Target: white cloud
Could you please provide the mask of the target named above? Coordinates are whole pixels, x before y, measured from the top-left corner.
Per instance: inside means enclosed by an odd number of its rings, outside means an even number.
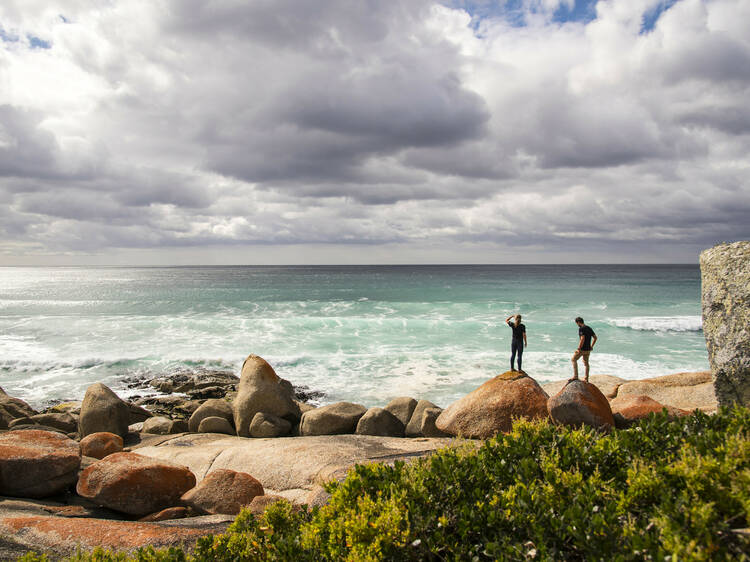
[[[71,260],[134,255],[130,249],[151,249],[168,257],[182,247],[180,260],[205,258],[204,246],[221,247],[231,261],[247,261],[246,244],[289,248],[285,259],[330,260],[338,247],[342,261],[368,261],[357,245],[367,245],[372,260],[399,261],[423,254],[426,260],[491,260],[536,257],[544,262],[584,254],[587,259],[693,259],[697,250],[716,241],[749,237],[750,200],[750,33],[742,23],[750,18],[749,0],[681,0],[662,14],[652,30],[642,33],[643,16],[657,1],[600,0],[594,21],[559,23],[551,17],[561,7],[574,8],[569,0],[524,2],[526,26],[514,27],[501,18],[474,19],[462,9],[425,1],[379,4],[338,0],[312,3],[288,1],[175,1],[43,2],[17,0],[0,5],[0,133],[0,252],[8,263],[34,261],[34,255],[60,254]],[[29,36],[48,42],[50,48],[34,48]]]

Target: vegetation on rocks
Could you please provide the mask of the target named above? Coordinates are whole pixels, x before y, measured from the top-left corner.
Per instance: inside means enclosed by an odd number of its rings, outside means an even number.
[[[652,415],[629,429],[603,434],[587,428],[574,430],[540,421],[516,421],[512,432],[486,441],[481,447],[449,448],[411,464],[357,466],[342,483],[329,483],[330,503],[312,511],[296,510],[286,502],[273,503],[259,519],[244,510],[225,534],[200,539],[192,555],[177,549],[163,551],[142,548],[133,559],[146,561],[209,560],[549,560],[572,559],[613,560],[748,560],[750,539],[734,530],[748,527],[750,520],[750,409],[737,407],[710,416],[699,412],[670,422],[666,412]],[[73,558],[77,560],[125,560],[129,558],[99,550]],[[26,562],[44,559],[29,555]]]

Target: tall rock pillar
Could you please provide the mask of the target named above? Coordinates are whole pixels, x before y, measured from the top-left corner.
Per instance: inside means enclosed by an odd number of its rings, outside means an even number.
[[[736,402],[750,407],[750,240],[718,245],[702,252],[700,258],[702,281],[702,307],[703,329],[706,341],[716,396],[720,405],[728,405]]]

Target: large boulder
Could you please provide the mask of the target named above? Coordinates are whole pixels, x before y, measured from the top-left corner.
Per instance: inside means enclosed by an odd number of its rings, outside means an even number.
[[[89,499],[101,506],[132,515],[144,516],[178,504],[181,496],[195,486],[196,478],[188,468],[164,461],[159,461],[132,452],[122,452],[110,455],[86,468],[80,475],[76,490],[79,495]]]
[[[437,421],[444,409],[437,407],[432,408],[428,407],[422,411],[420,430],[421,435],[425,437],[435,438],[438,437],[447,437],[451,435],[441,430],[437,426]]]
[[[690,411],[697,409],[709,412],[716,411],[717,403],[711,374],[708,370],[701,372],[693,372],[677,373],[646,379],[627,381],[619,386],[616,397],[646,395],[661,404]]]
[[[620,429],[626,428],[639,420],[647,417],[653,413],[659,413],[666,409],[669,417],[678,417],[690,414],[687,411],[669,406],[665,406],[645,395],[623,395],[615,398],[610,401],[610,406],[615,422],[616,427]]]
[[[627,380],[616,376],[603,374],[597,374],[589,376],[589,382],[594,384],[609,400],[617,395],[620,386],[628,382]],[[568,379],[563,379],[545,383],[541,385],[542,387],[549,396],[553,396],[559,392],[567,383]]]
[[[184,494],[181,498],[182,502],[202,513],[217,514],[227,514],[234,515],[239,513],[243,506],[249,505],[255,497],[264,495],[264,488],[259,481],[249,474],[225,469],[216,469],[208,474],[197,486]]]
[[[518,418],[537,419],[547,418],[547,403],[548,395],[534,379],[522,372],[508,371],[493,378],[446,408],[438,418],[436,424],[438,429],[451,435],[472,438],[486,439],[502,432],[507,432],[511,430],[514,419]]]
[[[77,418],[68,413],[43,413],[35,415],[30,418],[32,423],[55,428],[66,433],[72,433],[77,431]]]
[[[204,402],[191,416],[188,423],[189,432],[198,432],[201,421],[206,418],[211,417],[220,417],[226,419],[230,425],[230,429],[233,422],[233,410],[231,404],[225,400],[221,399],[209,399]]]
[[[0,495],[34,498],[40,498],[63,491],[75,482],[81,462],[81,456],[78,443],[58,433],[38,430],[24,430],[0,434]]]
[[[577,427],[585,425],[599,429],[610,429],[614,427],[615,423],[609,403],[606,398],[596,386],[592,384],[579,379],[580,380],[570,380],[566,386],[557,394],[548,400],[547,407],[550,416],[555,423]]]
[[[718,245],[701,253],[700,262],[702,277],[702,315],[704,336],[706,340],[716,396],[720,405],[736,403],[750,407],[750,241],[741,241],[736,243]]]
[[[237,435],[245,437],[250,436],[250,425],[255,415],[259,412],[265,412],[286,419],[291,423],[295,423],[299,420],[301,415],[299,407],[295,401],[293,390],[287,381],[280,378],[266,361],[257,355],[250,355],[244,362],[236,396],[233,403],[234,424],[237,431]]]
[[[391,412],[383,408],[374,407],[367,410],[359,420],[356,427],[355,433],[362,435],[372,435],[394,437],[404,437],[405,425]]]
[[[362,405],[349,402],[339,402],[305,412],[301,419],[299,431],[301,436],[345,434],[354,433],[359,420],[368,409]]]
[[[409,397],[398,397],[391,400],[384,408],[387,411],[391,413],[399,419],[405,427],[409,422],[418,402],[416,399]]]
[[[183,420],[173,420],[164,416],[155,416],[144,421],[141,431],[143,433],[164,435],[182,433],[188,431],[188,423]]]
[[[423,430],[424,411],[429,408],[432,409],[440,407],[427,400],[422,399],[417,402],[414,408],[411,416],[405,428],[405,437],[425,437]]]
[[[256,438],[269,438],[280,437],[288,435],[292,428],[292,424],[288,421],[277,416],[263,412],[259,412],[254,416],[249,429],[250,436]]]
[[[215,416],[210,416],[202,419],[197,429],[197,433],[217,433],[229,435],[234,435],[235,433],[230,421],[223,417]]]
[[[127,436],[130,419],[130,410],[128,404],[122,400],[110,389],[102,383],[96,383],[88,387],[81,406],[78,428],[81,437],[98,432],[108,432],[117,434],[123,438]]]
[[[0,391],[0,429],[7,429],[12,420],[25,417],[30,418],[38,413],[24,401],[20,399],[9,396],[4,391]]]
[[[80,446],[82,455],[98,459],[102,459],[109,455],[123,451],[123,439],[119,435],[108,432],[98,432],[85,436],[80,442]]]

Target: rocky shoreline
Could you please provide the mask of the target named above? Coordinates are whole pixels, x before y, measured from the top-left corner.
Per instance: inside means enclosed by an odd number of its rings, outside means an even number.
[[[191,546],[199,536],[223,531],[243,505],[259,513],[271,502],[283,498],[297,505],[323,505],[328,497],[321,484],[342,477],[356,463],[404,461],[420,457],[446,446],[473,446],[498,432],[507,431],[515,418],[550,418],[556,423],[593,426],[605,431],[628,424],[665,407],[676,417],[697,409],[712,413],[717,407],[710,372],[676,374],[632,382],[608,375],[593,375],[590,383],[561,381],[540,385],[527,374],[512,371],[498,375],[444,410],[429,401],[400,396],[381,409],[345,402],[316,407],[306,400],[321,398],[307,389],[296,389],[259,356],[248,356],[239,378],[230,373],[183,373],[146,382],[160,394],[126,402],[101,383],[90,386],[82,402],[63,402],[38,413],[22,400],[0,393],[0,558],[13,557],[30,550],[45,551],[53,557],[100,545],[117,550],[130,550],[146,544]]]

